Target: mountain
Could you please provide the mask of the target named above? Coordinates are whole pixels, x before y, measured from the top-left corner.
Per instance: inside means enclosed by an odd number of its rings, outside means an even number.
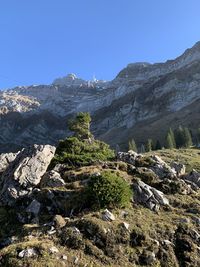
[[[117,144],[122,148],[126,147],[129,140],[134,137],[137,143],[141,144],[149,138],[158,139],[162,142],[168,128],[180,126],[180,124],[189,126],[193,131],[199,126],[200,122],[199,116],[200,108],[200,42],[198,42],[191,49],[187,49],[182,55],[174,60],[170,60],[164,63],[159,63],[153,64],[142,62],[130,64],[119,73],[114,80],[108,82],[95,80],[88,81],[78,78],[74,74],[70,74],[62,78],[55,79],[51,85],[44,85],[22,86],[0,92],[0,152],[15,151],[24,146],[35,143],[40,144],[56,144],[58,140],[64,138],[68,133],[66,126],[66,121],[79,111],[86,111],[91,113],[93,121],[92,130],[98,138],[102,139],[114,146]]]
[[[0,160],[0,266],[11,267],[35,267],[66,266],[70,267],[79,266],[118,267],[123,266],[130,267],[134,266],[161,267],[195,267],[200,266],[199,252],[200,234],[200,168],[199,149],[194,148],[186,149],[165,149],[139,154],[133,151],[114,153],[107,144],[94,138],[90,130],[90,114],[80,113],[71,121],[70,128],[73,133],[56,147],[48,144],[42,145],[34,144],[21,149],[16,153],[0,153]],[[30,125],[36,112],[35,108],[37,102],[34,98],[29,103],[26,98],[22,98],[26,105],[27,121],[31,119]],[[42,113],[38,106],[37,121]]]

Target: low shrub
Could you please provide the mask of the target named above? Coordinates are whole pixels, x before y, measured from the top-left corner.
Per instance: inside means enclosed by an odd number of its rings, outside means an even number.
[[[100,175],[91,177],[91,179],[88,185],[87,192],[89,196],[90,201],[97,207],[101,208],[108,207],[120,207],[125,206],[130,202],[131,194],[131,190],[129,184],[121,177],[116,174],[109,171],[105,171]]]
[[[108,145],[101,141],[97,140],[90,140],[86,139],[84,140],[80,140],[76,137],[70,137],[60,142],[57,148],[55,156],[51,163],[51,167],[55,166],[58,163],[64,163],[68,169],[72,169],[78,167],[91,165],[92,164],[101,161],[105,161],[110,160],[114,158],[114,154],[113,150],[110,149]]]

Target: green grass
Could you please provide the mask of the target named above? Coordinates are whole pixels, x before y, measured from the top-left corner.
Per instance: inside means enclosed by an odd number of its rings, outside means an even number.
[[[159,156],[165,161],[169,164],[174,161],[185,164],[186,166],[186,172],[190,172],[193,169],[195,169],[200,172],[200,149],[195,148],[192,148],[188,149],[167,149],[155,151],[152,151],[145,154],[148,155],[155,154]]]
[[[141,205],[135,203],[123,208],[116,208],[110,209],[115,216],[116,220],[112,222],[102,221],[102,210],[95,211],[88,208],[75,215],[70,220],[66,220],[66,226],[53,235],[48,235],[43,224],[52,220],[47,213],[42,215],[48,219],[43,221],[40,219],[41,225],[27,225],[21,226],[20,232],[20,225],[16,227],[16,221],[12,211],[8,211],[2,207],[0,210],[0,221],[1,227],[0,232],[2,236],[8,236],[15,235],[19,238],[15,243],[3,248],[0,253],[4,261],[2,266],[9,267],[32,267],[75,266],[73,263],[76,256],[79,258],[78,267],[88,266],[89,267],[117,267],[121,266],[128,267],[141,267],[136,259],[145,251],[157,251],[155,240],[159,241],[161,251],[163,240],[174,240],[176,236],[176,232],[180,224],[182,219],[189,219],[188,227],[199,232],[199,227],[193,218],[199,217],[200,211],[200,191],[191,195],[167,194],[170,203],[170,207],[163,207],[157,212],[153,212]],[[105,169],[113,174],[111,178],[119,173],[129,184],[133,178],[132,174],[127,174],[126,167],[119,164],[118,169],[116,169],[117,163],[111,162],[113,170],[108,168],[104,169],[101,165],[94,165],[77,168],[66,172],[64,178],[67,184],[65,188],[58,188],[53,190],[59,203],[60,200],[62,207],[66,210],[78,205],[78,201],[84,203],[83,195],[81,191],[84,187],[81,182],[88,178],[92,174],[98,172],[103,173]],[[188,171],[194,168],[200,172],[200,149],[183,149],[163,150],[146,153],[146,155],[155,154],[159,156],[169,164],[173,161],[177,161],[186,165]],[[154,262],[150,267],[177,267],[173,247]],[[35,248],[39,253],[36,258],[20,259],[17,255],[23,248]],[[80,192],[77,199],[72,197],[66,200],[62,197],[65,192]],[[70,231],[76,226],[80,231],[80,236],[78,235],[74,240],[74,232],[70,237]],[[49,247],[56,246],[59,251],[58,255],[49,253]],[[123,222],[129,223],[129,227],[128,231],[123,229]],[[62,255],[66,255],[68,259],[63,264]],[[194,250],[192,256],[198,257],[198,253]],[[44,196],[47,189],[43,189],[41,195]],[[58,192],[61,192],[61,199],[58,198]]]

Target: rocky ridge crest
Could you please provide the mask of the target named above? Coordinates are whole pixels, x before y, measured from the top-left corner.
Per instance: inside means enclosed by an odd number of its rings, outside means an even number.
[[[94,121],[92,126],[94,134],[112,145],[117,144],[124,146],[133,135],[138,142],[144,142],[148,137],[146,133],[147,129],[152,136],[157,138],[163,135],[159,129],[167,130],[165,121],[169,121],[169,124],[175,127],[181,124],[187,126],[194,118],[190,117],[193,111],[197,115],[199,106],[200,70],[200,44],[198,43],[186,51],[182,56],[164,63],[151,64],[145,63],[140,63],[130,64],[118,74],[116,78],[110,82],[98,81],[95,79],[92,81],[85,81],[78,78],[73,74],[55,80],[51,85],[25,86],[17,87],[6,91],[0,92],[0,128],[1,134],[0,138],[1,152],[10,152],[9,148],[11,144],[14,151],[19,149],[24,145],[28,145],[36,143],[43,144],[48,143],[54,145],[61,139],[66,136],[65,127],[65,123],[66,119],[81,111],[86,112],[90,112]],[[143,131],[143,137],[139,133],[139,128]],[[195,124],[198,124],[198,118],[195,118]],[[154,129],[157,128],[156,135]],[[113,134],[117,131],[118,135]]]

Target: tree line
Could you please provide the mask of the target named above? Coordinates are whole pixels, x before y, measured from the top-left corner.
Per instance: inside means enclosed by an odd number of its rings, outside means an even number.
[[[193,144],[193,139],[197,145],[198,144],[200,143],[200,128],[197,129],[197,133],[195,137],[192,136],[192,133],[190,129],[186,127],[179,126],[179,127],[175,129],[169,128],[168,133],[167,131],[165,139],[163,143],[160,142],[160,140],[156,140],[156,141],[150,138],[143,144],[139,147],[137,145],[134,139],[134,138],[130,140],[128,144],[129,150],[133,150],[133,151],[142,153],[151,151],[153,150],[157,150],[165,148],[169,149],[178,148],[188,148],[192,146]]]

